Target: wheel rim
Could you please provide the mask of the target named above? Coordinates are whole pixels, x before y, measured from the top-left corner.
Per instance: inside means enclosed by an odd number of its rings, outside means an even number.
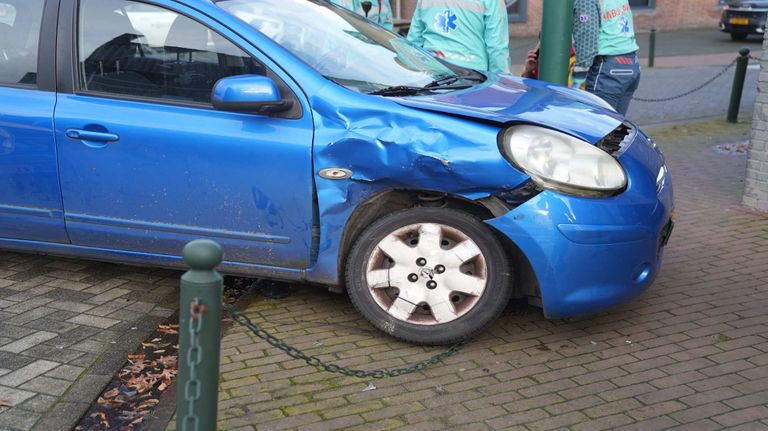
[[[399,320],[418,325],[431,325],[447,323],[460,318],[474,308],[486,289],[488,278],[486,260],[477,244],[463,232],[449,226],[435,223],[412,224],[394,231],[379,242],[369,257],[366,272],[366,280],[370,293],[378,305],[391,316]]]

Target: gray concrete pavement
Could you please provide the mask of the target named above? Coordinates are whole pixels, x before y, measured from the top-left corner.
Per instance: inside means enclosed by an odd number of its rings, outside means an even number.
[[[630,120],[642,126],[672,123],[704,118],[725,118],[727,112],[734,73],[732,69],[702,90],[680,99],[662,103],[654,103],[633,101],[628,114]],[[663,98],[680,94],[701,84],[722,70],[723,66],[708,66],[677,69],[644,69],[640,86],[634,96],[642,98]],[[751,66],[747,73],[741,107],[741,118],[751,115],[752,110],[757,93],[757,83],[758,69]]]

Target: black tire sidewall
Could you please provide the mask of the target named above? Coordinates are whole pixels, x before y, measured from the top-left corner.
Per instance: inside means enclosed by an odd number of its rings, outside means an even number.
[[[442,208],[413,208],[392,213],[377,221],[363,231],[349,254],[346,267],[346,282],[349,295],[356,308],[374,326],[396,338],[406,341],[420,344],[431,345],[447,344],[470,338],[481,331],[498,317],[505,308],[511,295],[511,280],[512,276],[509,262],[502,246],[495,234],[478,219],[463,212]],[[367,285],[366,272],[369,257],[381,240],[393,232],[403,227],[421,223],[437,223],[455,228],[473,240],[481,250],[487,266],[487,284],[483,294],[471,310],[459,318],[448,323],[433,325],[418,325],[401,321],[391,316],[376,303]]]

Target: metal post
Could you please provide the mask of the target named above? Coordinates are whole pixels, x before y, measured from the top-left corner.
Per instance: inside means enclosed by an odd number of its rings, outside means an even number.
[[[181,278],[179,334],[179,348],[177,404],[177,428],[182,431],[212,431],[216,430],[219,369],[222,287],[223,283],[222,276],[214,269],[221,263],[223,256],[222,248],[215,242],[208,240],[195,240],[185,246],[182,253],[185,261],[191,268]]]
[[[737,123],[745,79],[748,65],[750,49],[745,47],[739,51],[739,56],[737,60],[733,84],[727,116],[727,122],[732,123]]]
[[[654,68],[655,58],[656,32],[656,28],[651,28],[650,33],[648,65],[649,68]]]
[[[568,85],[568,71],[573,24],[573,8],[574,0],[544,0],[541,36],[541,47],[539,61],[540,66],[539,79],[562,85]]]

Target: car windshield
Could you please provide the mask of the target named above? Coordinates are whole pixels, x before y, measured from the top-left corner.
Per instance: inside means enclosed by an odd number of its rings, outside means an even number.
[[[288,50],[327,78],[356,91],[368,93],[399,86],[417,87],[455,76],[454,72],[427,52],[396,35],[347,10],[321,0],[218,0],[215,4],[252,26]]]

